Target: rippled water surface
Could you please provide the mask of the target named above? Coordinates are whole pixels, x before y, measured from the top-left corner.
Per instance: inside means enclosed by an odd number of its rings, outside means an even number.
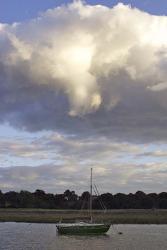
[[[65,236],[57,235],[56,228],[55,224],[46,224],[12,223],[0,223],[0,250],[65,250],[77,250],[75,249],[84,250],[140,250],[167,250],[167,225],[121,225],[115,226],[110,228],[108,235],[104,236]],[[121,231],[123,234],[118,234],[117,231]]]

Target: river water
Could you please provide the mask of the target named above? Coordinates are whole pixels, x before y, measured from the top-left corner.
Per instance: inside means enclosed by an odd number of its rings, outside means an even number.
[[[0,223],[0,250],[67,250],[167,250],[167,225],[116,225],[110,228],[108,235],[104,236],[65,236],[57,235],[56,227],[55,224],[43,224],[21,223]],[[120,230],[123,234],[117,234]]]

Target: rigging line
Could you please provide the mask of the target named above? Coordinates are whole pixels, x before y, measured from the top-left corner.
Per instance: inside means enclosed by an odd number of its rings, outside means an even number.
[[[95,183],[93,187],[95,193],[97,196],[98,202],[99,200],[100,205],[102,208],[102,209],[106,210],[106,208],[100,199],[100,196],[98,192],[97,191],[97,187],[95,190]]]
[[[87,201],[86,197],[82,200],[81,205],[81,207],[79,211],[78,210],[78,214],[80,214],[80,219],[81,217],[83,221],[83,219],[86,220],[87,221],[88,220],[88,216],[86,212],[87,209],[88,211],[89,207],[88,200]],[[83,218],[82,217],[81,215],[82,215],[83,212]]]
[[[99,201],[100,205],[102,208],[103,210],[104,208],[103,204],[102,204],[100,199],[99,198],[99,196],[97,190],[95,189],[95,185],[94,183],[93,189],[97,197],[98,202]]]
[[[94,184],[96,190],[99,197],[100,202],[102,203],[104,211],[105,210],[107,210],[107,208],[104,203],[100,197],[100,194],[98,190],[96,185]]]
[[[99,200],[100,205],[102,208],[103,209],[104,209],[103,205],[99,199],[98,194],[94,186],[93,187],[94,192],[97,197],[98,202]]]
[[[101,199],[100,201],[99,196],[95,189],[94,185],[93,188],[93,189],[97,197],[98,202],[99,200],[100,206],[103,208],[101,209],[105,209],[102,203],[101,204]]]

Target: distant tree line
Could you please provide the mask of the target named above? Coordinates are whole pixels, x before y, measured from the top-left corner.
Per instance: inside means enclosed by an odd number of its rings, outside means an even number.
[[[79,196],[73,191],[67,190],[62,194],[56,194],[46,193],[42,190],[36,190],[35,192],[23,191],[23,190],[19,192],[11,191],[4,193],[0,192],[0,208],[37,208],[60,209],[88,209],[89,205],[89,201],[90,195],[88,191],[84,192]],[[163,209],[167,209],[167,192],[162,192],[158,194],[154,193],[145,194],[143,191],[138,191],[134,194],[130,193],[128,194],[118,193],[114,195],[110,193],[105,193],[101,195],[93,196],[93,209],[100,209],[104,208],[109,209],[152,209],[156,208]]]

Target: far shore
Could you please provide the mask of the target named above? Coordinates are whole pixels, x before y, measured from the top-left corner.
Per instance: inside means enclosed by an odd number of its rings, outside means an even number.
[[[67,210],[45,209],[20,209],[22,208],[15,209],[11,209],[0,209],[0,222],[17,222],[40,223],[53,223],[64,222],[85,221],[89,221],[89,214],[87,210]],[[149,210],[143,209],[123,209],[119,210],[107,210],[106,212],[99,210],[93,210],[93,218],[94,222],[103,222],[115,224],[167,224],[167,209],[147,209]]]

